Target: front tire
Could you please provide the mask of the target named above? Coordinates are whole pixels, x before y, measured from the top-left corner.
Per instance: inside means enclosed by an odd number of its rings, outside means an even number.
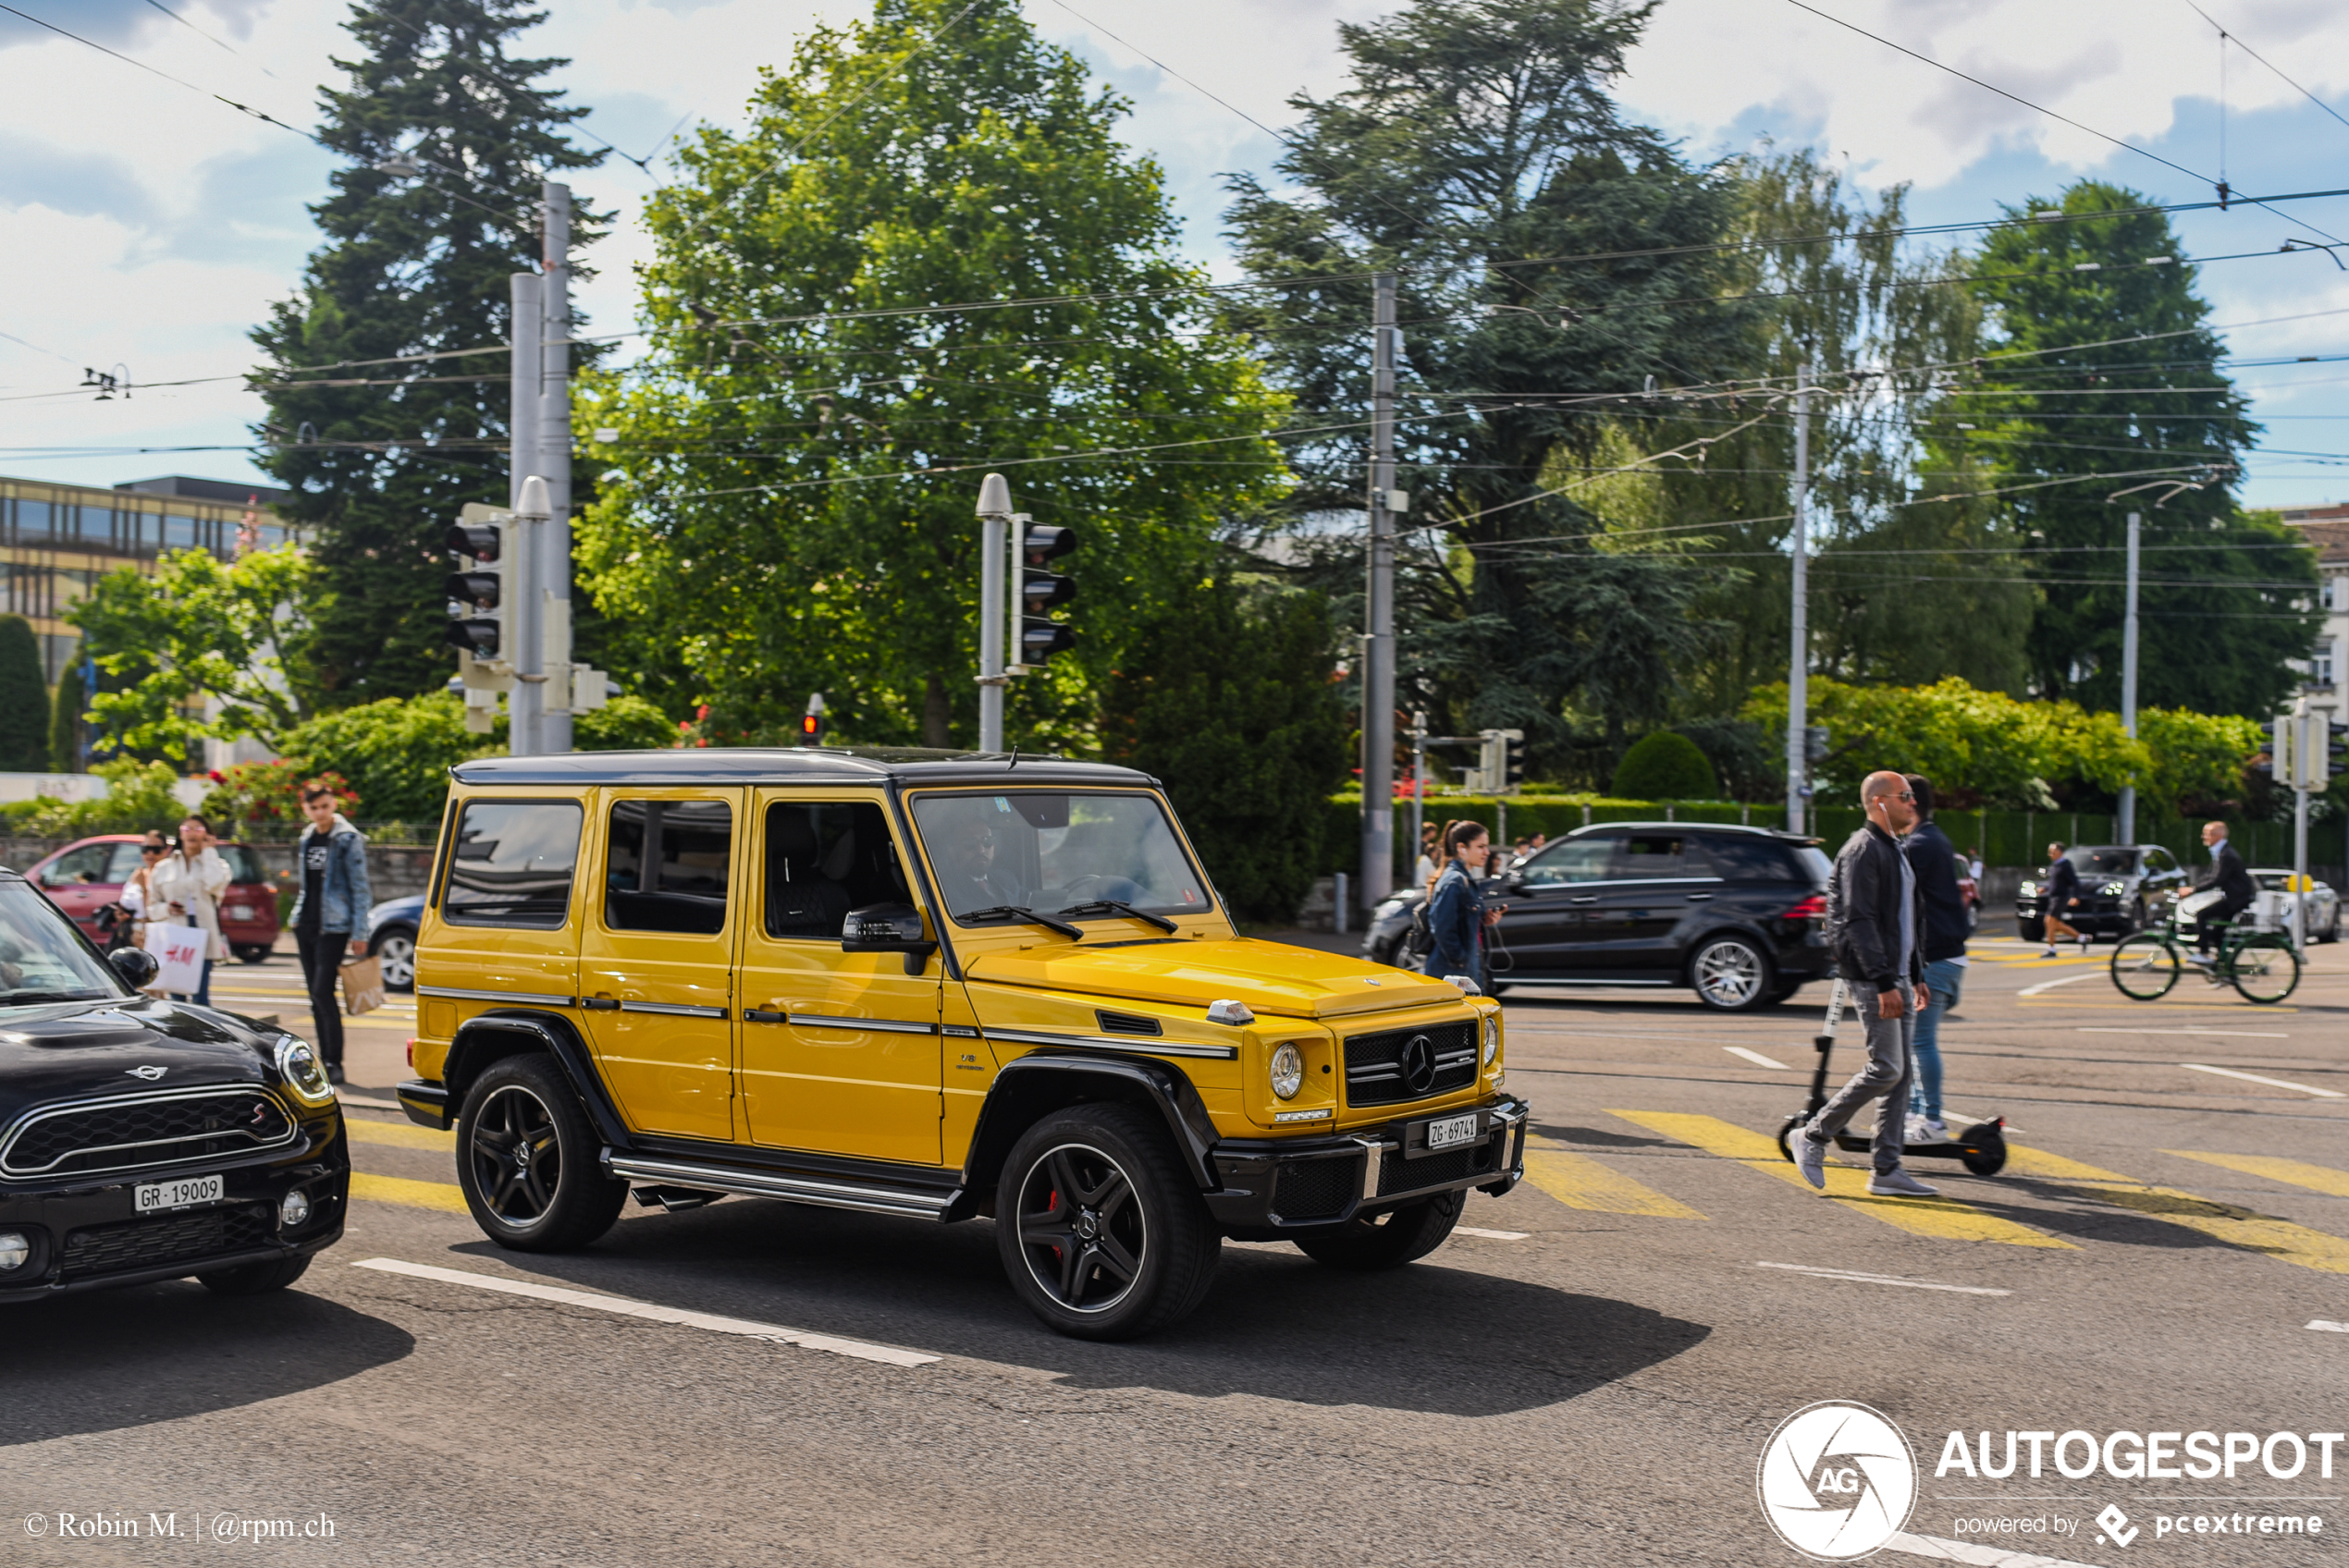
[[[1197,1308],[1211,1283],[1222,1241],[1162,1127],[1131,1106],[1098,1103],[1049,1115],[1024,1133],[1007,1159],[998,1192],[996,1226],[999,1255],[1015,1292],[1047,1327],[1070,1337],[1106,1341],[1132,1339],[1170,1327]]]
[[[1297,1239],[1295,1245],[1323,1267],[1351,1271],[1374,1271],[1403,1266],[1431,1254],[1447,1239],[1465,1210],[1465,1192],[1453,1192],[1435,1194],[1375,1217],[1355,1219],[1335,1231]]]
[[[195,1275],[199,1283],[215,1293],[233,1297],[255,1296],[285,1289],[300,1279],[310,1266],[311,1256],[307,1255],[254,1263]]]
[[[1774,999],[1777,987],[1769,959],[1752,942],[1741,937],[1721,936],[1703,941],[1690,960],[1687,981],[1700,1001],[1715,1011],[1736,1012],[1757,1010]]]
[[[2134,999],[2154,1001],[2168,994],[2178,981],[2182,967],[2177,949],[2158,934],[2142,933],[2117,942],[2109,962],[2109,972],[2118,990]]]
[[[458,1170],[461,1188],[478,1226],[490,1240],[512,1251],[547,1252],[572,1250],[596,1240],[616,1221],[627,1193],[626,1183],[607,1178],[596,1164],[600,1144],[566,1077],[548,1057],[532,1054],[501,1058],[483,1072],[469,1090],[458,1126]]]
[[[232,954],[240,962],[247,965],[255,965],[263,962],[271,956],[272,949],[268,945],[242,944],[233,947]]]
[[[2044,920],[2031,917],[2018,917],[2018,933],[2021,939],[2026,942],[2035,943],[2044,940],[2046,933]]]

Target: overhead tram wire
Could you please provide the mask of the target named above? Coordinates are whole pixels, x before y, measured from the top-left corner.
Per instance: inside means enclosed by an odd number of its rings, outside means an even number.
[[[2309,90],[2244,43],[2240,34],[2220,24],[2194,0],[2184,0],[2185,4],[2220,34],[2221,38],[2231,43],[2335,120],[2349,128],[2349,119]]]

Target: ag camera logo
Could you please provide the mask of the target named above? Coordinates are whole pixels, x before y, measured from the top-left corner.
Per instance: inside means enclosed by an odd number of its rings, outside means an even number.
[[[1766,1444],[1757,1471],[1757,1489],[1763,1513],[1778,1537],[1793,1550],[1815,1560],[1837,1562],[1864,1558],[1880,1550],[1905,1527],[1916,1500],[1918,1468],[1907,1439],[1888,1417],[1867,1406],[1830,1400],[1804,1407],[1778,1425]]]

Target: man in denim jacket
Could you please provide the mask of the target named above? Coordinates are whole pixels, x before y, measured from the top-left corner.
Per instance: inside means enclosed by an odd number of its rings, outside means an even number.
[[[314,780],[302,790],[302,808],[310,822],[299,839],[295,860],[301,885],[292,920],[314,1019],[314,1040],[331,1083],[344,1083],[344,1042],[337,985],[343,961],[366,956],[365,933],[358,926],[373,905],[363,836],[337,811],[335,790]]]

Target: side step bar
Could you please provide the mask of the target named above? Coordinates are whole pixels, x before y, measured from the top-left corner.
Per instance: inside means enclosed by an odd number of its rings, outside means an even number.
[[[767,1197],[807,1205],[942,1221],[960,1190],[936,1194],[879,1187],[620,1154],[607,1147],[601,1162],[612,1176],[670,1187],[686,1187],[747,1196]]]

